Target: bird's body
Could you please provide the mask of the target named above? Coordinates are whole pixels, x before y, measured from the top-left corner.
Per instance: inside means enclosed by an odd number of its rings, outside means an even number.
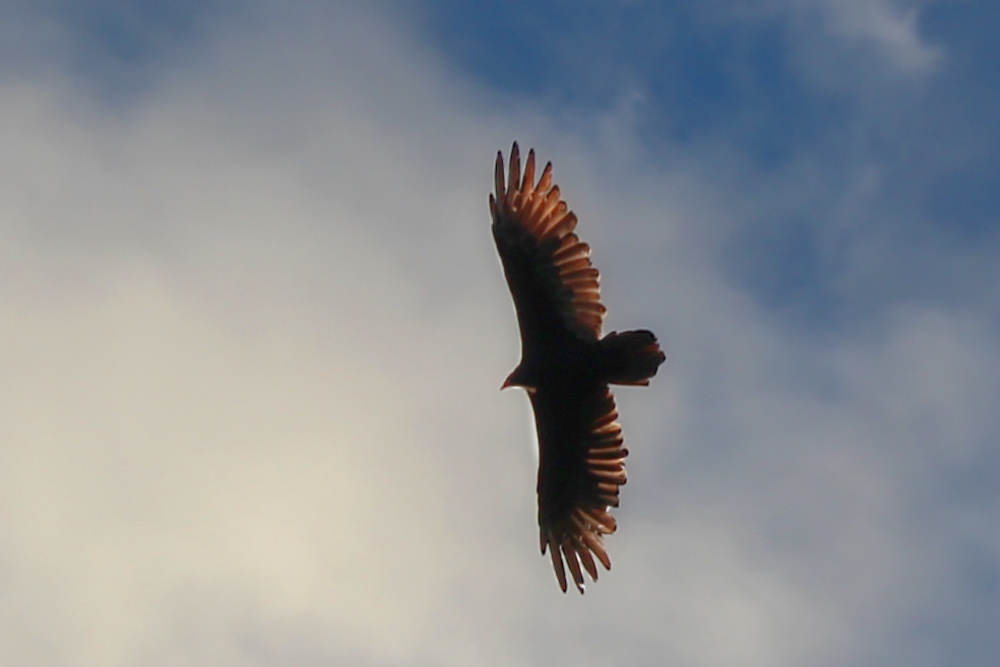
[[[651,332],[642,330],[600,336],[605,309],[600,300],[597,270],[591,265],[588,246],[575,235],[576,219],[552,183],[550,162],[535,185],[535,153],[530,152],[522,179],[517,143],[512,147],[509,182],[505,185],[502,155],[498,155],[496,166],[496,193],[490,197],[493,234],[515,305],[522,339],[522,360],[502,386],[522,386],[528,391],[535,414],[539,445],[538,501],[541,549],[551,551],[555,572],[563,591],[567,591],[566,566],[579,590],[583,591],[583,569],[596,581],[595,556],[607,569],[611,568],[602,537],[617,528],[609,509],[618,505],[618,487],[625,482],[624,459],[627,455],[608,383],[646,385],[665,358]]]

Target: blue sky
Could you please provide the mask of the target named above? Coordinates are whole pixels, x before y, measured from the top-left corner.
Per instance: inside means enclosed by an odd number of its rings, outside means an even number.
[[[138,3],[96,1],[4,4],[0,67],[0,369],[0,663],[49,665],[474,665],[521,664],[987,666],[1000,654],[1000,448],[998,141],[995,3],[891,0],[715,0],[699,3],[606,2]],[[523,395],[496,391],[519,353],[513,312],[489,233],[486,201],[494,156],[516,139],[555,165],[555,175],[601,270],[608,330],[648,326],[658,334],[669,359],[650,389],[617,391],[630,457],[617,534],[607,540],[614,567],[582,597],[562,596],[536,544],[532,419]]]

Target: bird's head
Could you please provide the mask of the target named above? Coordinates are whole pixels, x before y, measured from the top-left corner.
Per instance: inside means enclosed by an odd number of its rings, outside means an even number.
[[[511,387],[521,387],[530,393],[533,393],[537,388],[527,380],[526,374],[520,365],[514,369],[506,379],[501,387],[501,390]]]

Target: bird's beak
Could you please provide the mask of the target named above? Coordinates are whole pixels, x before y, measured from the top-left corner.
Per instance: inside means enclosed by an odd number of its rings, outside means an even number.
[[[500,389],[503,390],[510,387],[520,387],[526,390],[529,395],[533,395],[538,389],[534,386],[521,383],[520,379],[514,377],[518,371],[515,371],[505,380]]]

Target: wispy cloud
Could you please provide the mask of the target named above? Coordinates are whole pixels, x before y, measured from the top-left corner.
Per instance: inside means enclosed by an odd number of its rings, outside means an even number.
[[[870,44],[882,55],[891,66],[904,73],[911,74],[926,72],[938,64],[942,55],[940,48],[927,42],[919,29],[920,5],[901,6],[897,3],[884,1],[876,2],[867,2],[855,0],[821,0],[815,4],[821,8],[828,21],[828,27],[831,32],[842,36],[846,39]]]
[[[795,31],[804,38],[799,47],[804,51],[834,49],[843,55],[855,53],[875,71],[880,70],[902,76],[916,76],[933,71],[940,63],[944,54],[940,45],[930,42],[921,30],[920,18],[926,2],[899,2],[895,0],[876,0],[870,3],[859,0],[769,0],[758,6],[768,11],[786,15],[796,23]],[[854,72],[859,76],[869,76],[874,72]]]
[[[973,496],[955,490],[1000,468],[993,446],[1000,428],[987,397],[997,395],[995,312],[967,303],[894,301],[884,289],[825,331],[790,323],[729,271],[748,218],[787,217],[821,200],[820,238],[845,248],[828,276],[840,297],[857,299],[885,241],[884,229],[855,222],[888,205],[879,164],[866,153],[846,171],[858,177],[829,187],[821,153],[769,172],[758,171],[720,142],[689,142],[650,166],[635,135],[631,106],[594,116],[549,115],[546,105],[502,94],[456,74],[405,20],[360,8],[279,10],[262,4],[249,14],[210,21],[198,48],[151,68],[143,91],[110,102],[67,74],[67,64],[10,75],[0,83],[0,280],[0,456],[0,657],[8,664],[488,664],[597,663],[728,665],[932,664],[991,648],[989,637],[974,637],[973,650],[951,641],[948,619],[996,618],[996,601],[954,593],[969,576],[995,577],[1000,545],[993,537],[1000,499],[987,483]],[[514,316],[491,243],[485,202],[494,154],[514,137],[550,158],[603,274],[611,328],[651,326],[668,350],[663,374],[648,391],[619,393],[631,458],[619,533],[609,541],[616,567],[581,599],[561,596],[537,547],[527,401],[496,390],[517,355]],[[925,47],[908,15],[885,4],[849,21],[846,5],[823,4],[838,31],[891,45],[918,70]],[[913,632],[928,625],[932,652],[912,642]],[[942,264],[962,254],[943,248]]]

